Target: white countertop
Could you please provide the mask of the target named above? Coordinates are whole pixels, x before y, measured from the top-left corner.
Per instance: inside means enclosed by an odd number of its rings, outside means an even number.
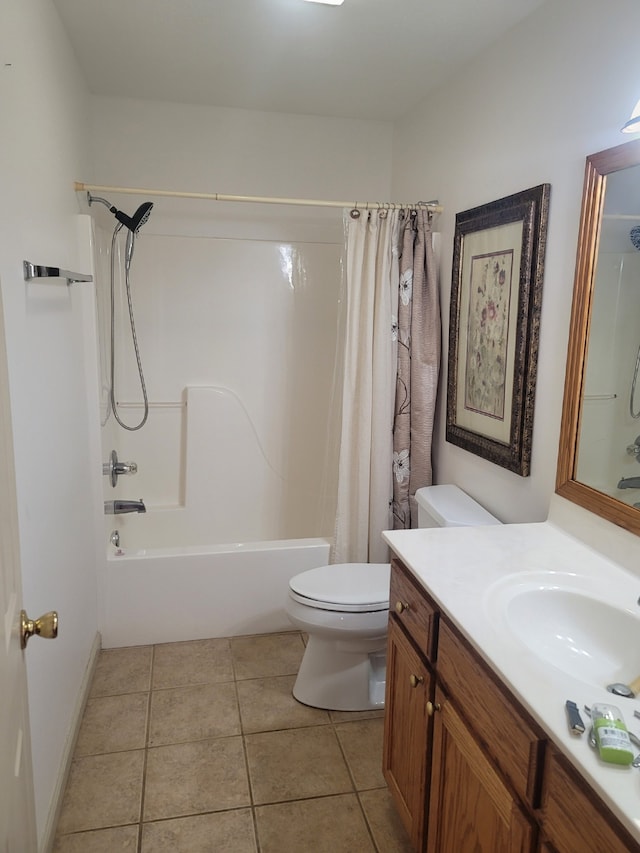
[[[601,761],[596,751],[589,746],[587,734],[577,737],[569,732],[565,708],[566,699],[575,700],[588,731],[590,722],[583,707],[600,701],[620,708],[629,729],[640,737],[640,719],[634,717],[634,710],[640,710],[640,700],[615,696],[606,691],[606,684],[595,686],[573,677],[543,661],[514,635],[500,616],[501,592],[511,582],[535,582],[541,573],[556,572],[574,576],[576,581],[601,600],[626,610],[639,621],[636,648],[637,668],[628,681],[640,674],[640,579],[547,521],[533,524],[515,524],[468,528],[440,528],[384,532],[383,538],[486,661],[618,817],[634,838],[640,842],[640,769],[609,764]]]

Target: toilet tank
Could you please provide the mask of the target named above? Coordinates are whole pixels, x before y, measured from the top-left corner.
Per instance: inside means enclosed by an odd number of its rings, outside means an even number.
[[[424,487],[417,490],[415,495],[418,506],[418,527],[422,528],[494,525],[502,523],[457,486],[447,484]]]

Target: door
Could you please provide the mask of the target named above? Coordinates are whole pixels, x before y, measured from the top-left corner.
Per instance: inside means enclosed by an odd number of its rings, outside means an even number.
[[[0,853],[33,853],[37,849],[25,664],[20,644],[20,614],[22,605],[16,495],[2,302],[0,298],[0,753]]]
[[[492,761],[440,688],[437,688],[431,785],[427,852],[432,853],[462,853],[467,850],[476,853],[532,853],[535,836],[534,829],[496,770]]]
[[[427,703],[432,697],[432,677],[427,666],[392,616],[389,621],[387,656],[384,743],[383,754],[383,772],[401,819],[416,849],[421,849],[426,812],[427,794],[427,777],[430,755],[430,719],[427,712]]]

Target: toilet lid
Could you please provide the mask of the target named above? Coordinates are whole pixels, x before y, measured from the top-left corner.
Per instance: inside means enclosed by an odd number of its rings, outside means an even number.
[[[369,612],[389,609],[390,564],[349,563],[324,566],[303,572],[292,578],[289,583],[291,598],[304,604],[321,609],[350,612]]]

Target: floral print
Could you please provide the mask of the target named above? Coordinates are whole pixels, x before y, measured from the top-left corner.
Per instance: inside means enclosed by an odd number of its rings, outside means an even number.
[[[466,369],[464,382],[465,408],[502,420],[505,414],[505,371],[508,340],[508,319],[510,304],[513,257],[512,251],[472,257],[467,346],[465,362]]]
[[[393,470],[395,478],[398,483],[402,483],[409,479],[410,471],[409,449],[405,449],[398,452],[393,452]]]
[[[413,268],[408,268],[401,274],[399,288],[399,296],[403,306],[408,306],[412,298],[413,276]]]

